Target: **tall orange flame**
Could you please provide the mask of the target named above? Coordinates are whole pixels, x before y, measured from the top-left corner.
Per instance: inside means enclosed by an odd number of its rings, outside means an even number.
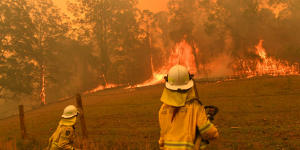
[[[175,45],[175,48],[172,50],[170,55],[168,59],[168,63],[164,65],[159,69],[156,72],[154,69],[152,57],[151,57],[152,77],[148,80],[140,84],[138,84],[135,86],[133,87],[141,87],[158,84],[162,82],[164,77],[168,72],[169,69],[173,66],[179,64],[184,66],[187,67],[191,74],[192,73],[196,73],[197,71],[195,60],[195,58],[192,51],[192,47],[184,40]]]

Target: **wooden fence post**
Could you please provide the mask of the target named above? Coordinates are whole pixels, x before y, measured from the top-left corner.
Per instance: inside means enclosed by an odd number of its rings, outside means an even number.
[[[76,95],[76,100],[77,106],[80,112],[79,116],[80,120],[81,127],[83,138],[86,139],[88,138],[88,136],[86,124],[84,116],[84,111],[83,109],[81,95],[79,94]]]
[[[19,117],[20,125],[21,135],[22,139],[25,139],[27,136],[25,125],[24,120],[24,106],[23,105],[19,105],[18,109],[19,107]]]

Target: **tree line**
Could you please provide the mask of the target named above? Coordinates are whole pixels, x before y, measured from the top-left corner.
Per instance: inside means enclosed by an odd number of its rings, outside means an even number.
[[[259,0],[224,0],[220,1],[204,0],[169,0],[168,9],[157,13],[137,8],[138,0],[75,0],[67,4],[71,16],[67,15],[54,5],[51,0],[0,0],[0,95],[2,99],[19,100],[26,96],[36,100],[40,99],[41,90],[44,85],[47,99],[53,100],[79,92],[83,92],[96,87],[101,84],[113,83],[123,85],[133,85],[144,81],[151,77],[151,59],[156,70],[165,63],[174,44],[184,40],[192,46],[198,73],[209,73],[207,65],[220,55],[227,55],[234,60],[244,58],[259,59],[251,52],[259,40],[263,39],[265,47],[270,55],[293,62],[299,61],[300,55],[300,25],[300,8],[300,0],[268,0],[267,4],[274,7],[281,4],[285,8],[276,15],[271,9],[262,8]]]

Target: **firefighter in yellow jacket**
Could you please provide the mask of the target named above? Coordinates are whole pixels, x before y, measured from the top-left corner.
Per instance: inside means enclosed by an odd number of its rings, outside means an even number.
[[[49,140],[48,150],[74,150],[73,143],[75,136],[74,131],[75,133],[75,129],[74,124],[75,126],[77,116],[79,112],[78,112],[76,107],[72,105],[68,105],[64,110],[62,117],[56,130],[52,135]]]
[[[206,144],[195,145],[196,141],[200,140],[211,140],[215,139],[219,136],[216,128],[207,118],[206,113],[204,108],[196,96],[193,82],[192,77],[184,66],[176,65],[170,69],[166,78],[166,83],[161,99],[163,103],[160,109],[159,114],[159,121],[161,130],[160,133],[159,145],[161,150],[191,150],[204,149]],[[201,133],[196,135],[196,132]]]

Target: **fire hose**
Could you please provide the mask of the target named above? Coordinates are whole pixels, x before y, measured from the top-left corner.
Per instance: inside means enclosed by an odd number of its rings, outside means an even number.
[[[205,149],[209,143],[209,141],[207,140],[202,139],[200,134],[199,130],[196,130],[195,144],[195,148],[196,150],[201,149]],[[209,106],[204,106],[204,110],[205,109],[208,120],[212,122],[213,121],[215,116],[219,111],[218,107],[211,105],[207,105]],[[199,99],[199,95],[197,89],[195,80],[193,78],[194,84],[194,88],[197,99]]]

